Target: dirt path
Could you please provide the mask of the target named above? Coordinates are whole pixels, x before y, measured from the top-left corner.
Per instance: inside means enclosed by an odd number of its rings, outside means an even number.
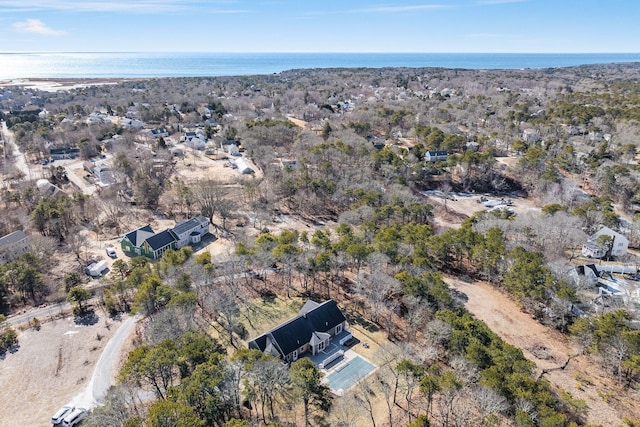
[[[538,365],[538,374],[543,370],[560,367],[572,356],[571,360],[564,370],[555,370],[544,375],[554,386],[570,393],[575,398],[584,400],[588,406],[587,422],[611,427],[622,423],[622,417],[640,418],[640,408],[637,404],[640,394],[632,390],[623,390],[610,380],[602,368],[591,359],[581,355],[576,357],[580,350],[562,334],[540,324],[525,313],[507,296],[486,282],[466,283],[449,277],[446,282],[453,288],[465,294],[468,299],[465,306],[475,317],[485,322],[490,328],[507,342],[522,349],[525,357]]]

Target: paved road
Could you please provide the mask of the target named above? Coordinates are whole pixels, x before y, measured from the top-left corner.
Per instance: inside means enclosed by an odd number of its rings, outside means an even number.
[[[68,302],[60,302],[48,306],[30,309],[28,312],[22,314],[14,315],[7,317],[7,321],[10,325],[15,326],[21,324],[27,323],[34,318],[38,318],[42,322],[49,320],[49,317],[56,315],[62,312],[66,312],[71,310],[71,304]],[[93,305],[93,309],[98,309],[100,300],[99,297],[94,296],[87,301],[87,305]],[[109,286],[109,284],[105,283],[104,284],[100,284],[90,289],[93,292],[103,287]]]
[[[74,398],[73,403],[78,407],[83,407],[87,409],[91,409],[104,403],[104,399],[111,385],[112,374],[114,366],[118,361],[118,356],[123,344],[134,328],[139,316],[133,316],[127,318],[120,326],[116,332],[106,345],[97,363],[90,381],[84,391]]]
[[[62,302],[43,307],[32,309],[25,313],[17,315],[13,315],[7,318],[7,322],[11,325],[14,326],[25,323],[28,323],[31,319],[36,318],[42,322],[46,321],[49,317],[70,309],[70,304],[67,302]]]
[[[31,171],[29,166],[26,162],[24,154],[20,150],[16,143],[12,132],[9,131],[6,125],[6,122],[2,121],[2,134],[6,143],[11,147],[14,158],[14,162],[16,167],[24,174],[27,179],[31,179]]]

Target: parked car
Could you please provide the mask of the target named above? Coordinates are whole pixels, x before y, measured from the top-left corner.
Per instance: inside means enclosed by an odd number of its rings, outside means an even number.
[[[62,422],[62,427],[73,427],[79,424],[83,419],[87,417],[88,414],[85,408],[76,408],[67,415],[66,415]]]
[[[109,257],[113,258],[117,258],[117,254],[115,248],[111,246],[107,246],[109,247],[106,247],[106,252]]]
[[[52,416],[51,421],[53,425],[59,425],[67,415],[71,413],[75,408],[70,405],[66,405],[62,407]]]

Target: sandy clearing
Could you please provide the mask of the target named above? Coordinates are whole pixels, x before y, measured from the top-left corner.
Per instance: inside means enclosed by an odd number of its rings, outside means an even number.
[[[457,215],[468,217],[479,211],[490,210],[480,202],[480,195],[466,196],[462,196],[452,195],[453,200],[445,200],[444,198],[435,196],[426,196],[431,203],[446,209]],[[537,206],[531,199],[521,198],[511,198],[512,203],[511,207],[514,211],[516,215],[520,215],[531,212],[540,212],[541,208]],[[448,221],[442,221],[442,225],[457,226],[458,224],[451,223]],[[500,197],[496,197],[486,196],[490,200],[500,200]]]
[[[229,166],[229,160],[223,159],[212,159],[205,155],[201,152],[188,149],[185,149],[185,154],[183,158],[178,160],[175,175],[188,182],[191,182],[205,179],[209,179],[230,184],[234,184],[242,180],[263,177],[262,172],[246,157],[242,156],[252,167],[255,172],[254,174],[242,174],[236,169]]]
[[[553,371],[544,375],[554,386],[571,393],[574,398],[583,399],[589,407],[587,419],[589,423],[611,426],[621,424],[623,417],[640,418],[640,408],[636,403],[640,397],[637,391],[623,390],[614,383],[597,363],[590,358],[579,354],[579,349],[561,333],[542,325],[520,310],[517,304],[490,284],[483,282],[466,283],[452,278],[446,278],[447,283],[453,288],[465,294],[468,299],[465,306],[475,317],[483,321],[497,334],[507,342],[522,349],[526,358],[536,363],[539,373],[544,369],[556,368],[564,364],[570,356],[574,356],[564,370]],[[542,358],[540,351],[534,350],[536,346],[543,349],[546,354]]]
[[[106,318],[102,312],[97,312],[99,319],[96,324],[88,326],[78,326],[69,318],[44,323],[39,331],[31,329],[19,334],[20,349],[15,353],[6,355],[5,359],[0,361],[0,389],[4,390],[0,395],[0,412],[3,416],[3,424],[28,427],[35,426],[50,426],[50,417],[58,409],[72,400],[90,381],[96,364],[109,340],[119,327],[120,323]]]

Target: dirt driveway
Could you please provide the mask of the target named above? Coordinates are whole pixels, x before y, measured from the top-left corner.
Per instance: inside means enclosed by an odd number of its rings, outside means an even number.
[[[640,418],[639,392],[631,390],[624,390],[616,385],[596,362],[585,356],[579,355],[579,349],[562,334],[540,324],[525,313],[506,295],[502,293],[490,284],[483,282],[466,283],[449,277],[446,282],[453,288],[465,294],[468,299],[465,306],[475,317],[483,321],[497,334],[507,342],[522,349],[525,357],[538,365],[538,374],[544,369],[556,368],[562,366],[570,356],[574,356],[564,370],[555,370],[544,375],[554,386],[570,393],[575,398],[584,400],[589,408],[587,418],[588,423],[610,426],[622,424],[622,417]]]

